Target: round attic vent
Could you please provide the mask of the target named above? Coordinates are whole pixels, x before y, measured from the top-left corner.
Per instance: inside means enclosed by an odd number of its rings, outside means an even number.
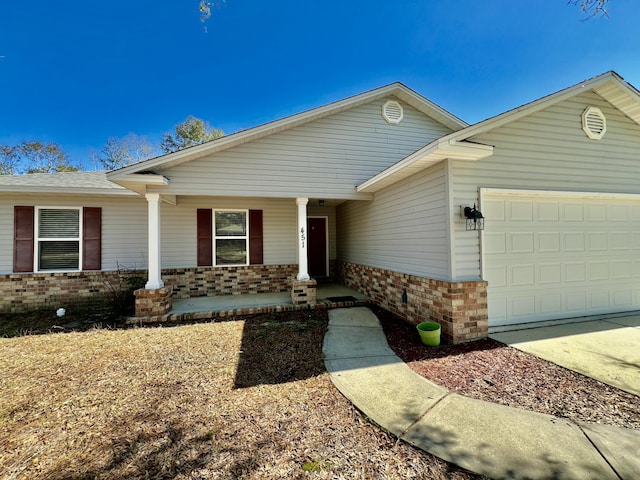
[[[382,115],[385,120],[389,123],[393,124],[397,124],[401,122],[403,118],[403,108],[397,101],[389,100],[383,104],[382,109]]]
[[[582,128],[586,135],[591,139],[598,140],[602,138],[606,132],[606,118],[599,108],[590,106],[584,110],[582,117]]]

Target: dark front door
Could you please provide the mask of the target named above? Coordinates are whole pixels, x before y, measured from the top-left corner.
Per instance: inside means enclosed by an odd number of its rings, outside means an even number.
[[[308,264],[309,274],[312,278],[327,277],[327,233],[326,218],[307,218],[308,244]]]

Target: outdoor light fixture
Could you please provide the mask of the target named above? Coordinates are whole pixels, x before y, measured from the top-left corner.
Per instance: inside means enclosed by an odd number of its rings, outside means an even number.
[[[463,207],[463,215],[466,220],[466,231],[477,230],[484,230],[484,218],[482,214],[476,207],[475,202],[472,208],[468,206]]]
[[[321,199],[319,200],[318,201],[318,206],[320,207],[324,207],[325,205],[325,200]]]

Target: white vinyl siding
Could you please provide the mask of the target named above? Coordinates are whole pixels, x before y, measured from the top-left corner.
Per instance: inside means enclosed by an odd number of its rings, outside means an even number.
[[[479,201],[478,191],[479,187],[565,191],[619,193],[640,193],[640,127],[593,92],[586,92],[488,133],[472,137],[473,141],[496,146],[491,157],[475,162],[453,161],[454,205],[450,213],[454,228],[455,261],[456,280],[481,278],[479,233],[465,231],[463,222],[459,216],[459,204],[469,205]],[[588,139],[581,128],[581,113],[590,105],[598,107],[607,118],[607,133],[600,141]],[[485,231],[491,231],[491,217],[485,219]]]
[[[349,262],[438,279],[447,279],[449,275],[449,255],[446,211],[447,195],[444,163],[440,163],[410,178],[386,188],[376,193],[373,201],[350,201],[338,207],[338,258]]]
[[[182,268],[195,267],[197,263],[196,240],[197,208],[210,208],[214,210],[263,210],[263,241],[264,265],[297,264],[296,226],[297,222],[297,207],[294,199],[237,198],[223,197],[186,197],[178,197],[177,205],[162,204],[161,208],[162,226],[162,268]],[[335,218],[332,207],[320,207],[325,215],[329,215],[331,233],[331,217]],[[335,242],[335,232],[330,238],[330,244]]]
[[[356,186],[435,139],[451,131],[447,128],[407,105],[403,105],[405,112],[403,121],[397,125],[388,124],[382,117],[381,110],[384,99],[297,127],[212,155],[157,172],[171,179],[168,187],[157,187],[157,191],[175,194],[265,196],[269,197],[296,196],[316,198],[369,198],[354,191]]]
[[[102,207],[102,270],[116,270],[119,266],[127,268],[146,268],[147,262],[147,203],[144,198],[126,197],[99,197],[84,195],[66,195],[58,194],[44,195],[4,194],[0,206],[0,223],[5,227],[0,230],[0,274],[12,273],[13,267],[13,218],[15,205],[30,205],[34,206],[54,205],[58,207]]]

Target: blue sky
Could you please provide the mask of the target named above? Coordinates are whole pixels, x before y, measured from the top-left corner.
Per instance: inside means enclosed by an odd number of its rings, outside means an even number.
[[[562,0],[513,1],[421,0],[374,1],[368,0],[228,0],[214,10],[205,30],[199,19],[197,0],[112,0],[105,2],[32,0],[4,2],[0,10],[0,144],[12,144],[31,139],[59,143],[74,161],[92,168],[87,156],[90,148],[100,149],[110,135],[121,137],[133,132],[155,142],[189,114],[200,117],[229,134],[399,80],[471,124],[611,69],[640,89],[640,8],[635,0],[611,0],[610,19],[583,20],[585,16]]]

